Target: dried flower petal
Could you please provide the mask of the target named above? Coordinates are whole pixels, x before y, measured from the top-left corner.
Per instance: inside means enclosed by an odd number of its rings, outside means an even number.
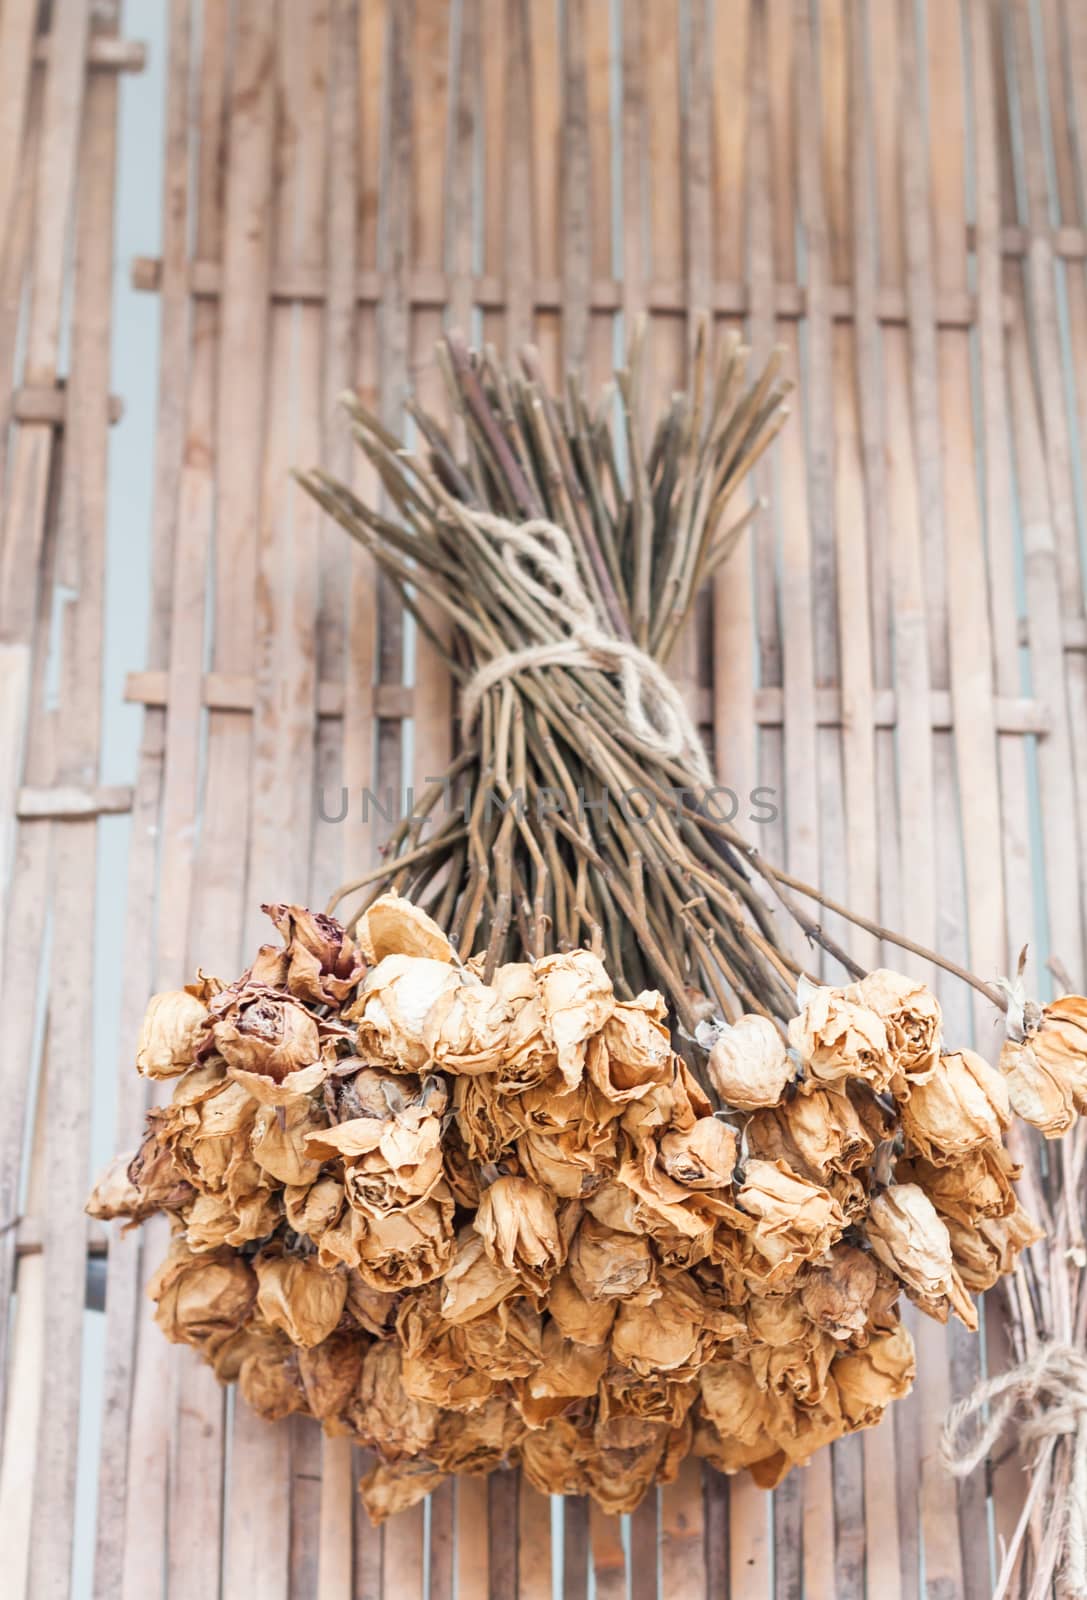
[[[746,1111],[776,1105],[794,1074],[794,1067],[788,1056],[781,1034],[770,1018],[754,1014],[740,1016],[735,1023],[720,1030],[709,1052],[707,1066],[709,1077],[726,1106]]]
[[[136,1055],[136,1068],[142,1076],[157,1079],[177,1077],[194,1064],[205,1037],[209,1019],[208,1008],[196,997],[184,989],[157,994],[150,1000],[141,1028]]]
[[[973,1051],[966,1050],[942,1055],[926,1081],[913,1085],[901,1109],[902,1128],[913,1145],[928,1159],[938,1162],[959,1158],[981,1145],[999,1142],[1010,1121],[1009,1092],[1001,1075]]]

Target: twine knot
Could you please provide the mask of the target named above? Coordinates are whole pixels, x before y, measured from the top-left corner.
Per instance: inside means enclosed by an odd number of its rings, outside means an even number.
[[[1019,1425],[1018,1436],[1024,1442],[1036,1442],[1050,1452],[1062,1436],[1070,1439],[1070,1458],[1067,1490],[1062,1500],[1051,1508],[1060,1522],[1060,1541],[1064,1559],[1063,1577],[1069,1595],[1087,1598],[1087,1355],[1070,1345],[1052,1342],[1041,1344],[1035,1353],[1012,1369],[980,1383],[948,1413],[941,1435],[941,1455],[948,1469],[956,1476],[968,1475],[988,1455],[1021,1403],[1031,1412]],[[970,1435],[966,1426],[977,1418],[982,1424]]]
[[[565,632],[561,637],[500,654],[478,668],[464,690],[461,711],[466,729],[473,725],[483,695],[494,685],[533,668],[556,666],[595,668],[614,673],[619,679],[627,727],[645,750],[663,759],[684,760],[699,780],[710,786],[713,780],[701,740],[680,693],[656,659],[631,642],[619,638],[603,624],[582,579],[570,539],[563,529],[543,518],[517,524],[483,511],[468,512],[475,524],[499,543],[503,560],[522,590],[530,594]]]

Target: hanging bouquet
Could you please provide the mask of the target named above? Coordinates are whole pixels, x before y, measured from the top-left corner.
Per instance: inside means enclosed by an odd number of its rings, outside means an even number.
[[[136,1057],[141,1074],[174,1081],[173,1101],[150,1112],[145,1142],[102,1177],[88,1208],[100,1217],[170,1216],[173,1242],[149,1289],[166,1336],[192,1345],[266,1418],[304,1411],[376,1452],[361,1492],[375,1520],[414,1502],[448,1475],[516,1463],[542,1492],[591,1494],[610,1511],[629,1510],[690,1451],[768,1487],[831,1440],[874,1423],[914,1379],[914,1352],[897,1307],[903,1291],[928,1315],[978,1326],[972,1296],[1013,1271],[1020,1251],[1040,1236],[1014,1192],[1020,1170],[1003,1142],[1014,1112],[1052,1138],[1068,1131],[1087,1105],[1087,1001],[1072,995],[1041,1010],[835,905],[835,913],[956,973],[1009,1015],[1009,1040],[996,1067],[943,1037],[940,1006],[927,987],[893,970],[862,971],[804,907],[831,902],[765,861],[726,817],[700,738],[665,669],[699,589],[733,550],[742,521],[726,524],[726,505],[785,415],[774,363],[749,386],[743,349],[728,340],[713,364],[698,340],[689,392],[676,396],[646,449],[639,434],[639,351],[595,410],[573,380],[561,398],[548,394],[531,351],[519,377],[451,337],[439,351],[462,449],[430,414],[413,411],[427,455],[408,453],[354,401],[353,426],[389,503],[379,511],[320,473],[301,481],[374,557],[462,686],[461,752],[391,837],[381,867],[340,890],[328,910],[355,898],[345,922],[295,906],[266,906],[279,935],[234,983],[209,977],[151,1002]],[[823,986],[796,950],[834,957],[848,981]]]

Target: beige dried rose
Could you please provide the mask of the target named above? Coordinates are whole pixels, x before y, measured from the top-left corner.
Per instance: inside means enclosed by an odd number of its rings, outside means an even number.
[[[803,1318],[795,1338],[776,1342],[756,1342],[749,1352],[749,1362],[757,1383],[776,1399],[789,1405],[814,1406],[823,1400],[826,1395],[831,1364],[836,1353],[834,1341],[826,1334],[815,1328]],[[773,1300],[765,1303],[770,1315],[778,1309]]]
[[[343,1322],[353,1324],[379,1339],[387,1339],[393,1337],[397,1312],[404,1298],[400,1292],[377,1289],[366,1283],[357,1270],[347,1268],[348,1287]]]
[[[569,1268],[574,1283],[584,1297],[591,1302],[629,1297],[651,1286],[656,1275],[648,1238],[618,1232],[586,1215],[580,1225],[569,1250]]]
[[[521,1281],[517,1274],[497,1264],[486,1252],[483,1240],[473,1227],[462,1229],[456,1244],[455,1259],[444,1275],[440,1313],[446,1322],[454,1325],[484,1314],[521,1288]]]
[[[306,1407],[311,1415],[322,1421],[334,1418],[350,1404],[359,1386],[364,1358],[370,1342],[356,1329],[333,1333],[316,1345],[298,1349],[295,1354],[298,1374],[305,1396]]]
[[[587,1041],[585,1068],[589,1078],[607,1101],[614,1105],[623,1105],[646,1097],[656,1085],[669,1082],[673,1075],[673,1054],[666,1019],[666,1005],[657,992],[646,991],[631,1002],[616,1002],[601,1031]]]
[[[397,1312],[396,1329],[403,1353],[401,1379],[406,1394],[415,1399],[457,1411],[472,1409],[482,1404],[494,1390],[495,1384],[490,1375],[467,1365],[465,1360],[463,1329],[443,1322],[440,1310],[441,1286],[432,1284],[403,1300]]]
[[[527,1434],[520,1446],[522,1471],[528,1482],[541,1494],[586,1495],[590,1487],[587,1465],[595,1450],[591,1427],[578,1425],[564,1417],[555,1417]]]
[[[482,1373],[498,1383],[523,1378],[541,1364],[542,1316],[531,1301],[524,1297],[509,1297],[490,1310],[461,1324],[458,1331],[463,1358],[467,1367]]]
[[[115,1158],[98,1178],[84,1209],[88,1215],[103,1221],[125,1218],[133,1226],[160,1210],[177,1210],[192,1200],[195,1191],[173,1159],[173,1153],[153,1134],[145,1138],[138,1151],[123,1153]]]
[[[831,1250],[827,1263],[814,1266],[800,1287],[800,1303],[805,1314],[814,1325],[837,1341],[857,1340],[864,1335],[871,1303],[877,1287],[879,1273],[874,1257],[854,1246],[840,1243]]]
[[[473,1075],[496,1072],[499,1068],[508,1042],[513,1013],[501,992],[470,973],[465,973],[460,983],[441,992],[427,1014],[423,1030],[423,1039],[432,1065],[439,1070],[459,1075]]]
[[[569,1090],[561,1077],[540,1083],[519,1097],[515,1110],[525,1131],[516,1142],[517,1155],[524,1169],[534,1180],[564,1198],[580,1198],[591,1194],[614,1171],[617,1164],[617,1134],[616,1111],[591,1083]]]
[[[198,1195],[181,1209],[187,1241],[193,1250],[209,1250],[224,1245],[239,1247],[255,1240],[263,1239],[275,1229],[281,1217],[281,1202],[277,1191],[262,1186],[243,1194],[239,1194],[232,1198],[226,1195]]]
[[[598,1416],[596,1431],[598,1437],[605,1433],[658,1438],[660,1430],[684,1424],[697,1396],[697,1391],[687,1374],[674,1375],[659,1373],[643,1376],[614,1361],[606,1371],[598,1392]]]
[[[1007,1216],[982,1218],[972,1225],[965,1225],[954,1218],[948,1218],[947,1223],[953,1259],[965,1285],[972,1292],[979,1293],[989,1288],[1001,1277],[1013,1273],[1020,1251],[1042,1238],[1043,1234],[1022,1207],[1017,1204]]]
[[[197,1345],[209,1353],[244,1324],[253,1310],[257,1291],[257,1278],[245,1259],[228,1249],[198,1254],[192,1252],[181,1238],[174,1237],[167,1257],[149,1281],[147,1293],[156,1306],[155,1321],[171,1342]]]
[[[661,1278],[659,1290],[620,1302],[611,1338],[612,1358],[638,1375],[648,1378],[662,1373],[685,1378],[691,1377],[715,1355],[723,1339],[739,1333],[744,1325],[737,1319],[717,1314],[700,1293],[696,1284],[687,1274],[671,1274]]]
[[[283,1192],[284,1213],[292,1230],[317,1242],[338,1220],[344,1208],[345,1201],[343,1184],[331,1176],[323,1176],[310,1185],[286,1187]]]
[[[594,1396],[608,1364],[608,1352],[604,1346],[585,1346],[563,1335],[557,1323],[548,1319],[543,1327],[540,1351],[541,1359],[537,1366],[514,1384],[516,1403],[523,1419],[530,1428],[537,1428],[568,1410],[572,1401],[587,1400]]]
[[[386,1461],[394,1462],[424,1455],[434,1440],[441,1414],[439,1408],[412,1398],[405,1391],[402,1380],[402,1350],[394,1341],[373,1343],[366,1352],[355,1396],[344,1412],[345,1422],[357,1442],[377,1450]]]
[[[846,991],[819,986],[811,993],[801,1013],[789,1023],[789,1041],[804,1063],[808,1081],[827,1084],[841,1083],[851,1079],[861,1079],[879,1092],[888,1087],[896,1070],[884,1020],[875,1010],[850,998]]]
[[[748,1121],[745,1130],[750,1151],[764,1159],[783,1161],[797,1174],[824,1185],[833,1172],[849,1173],[869,1162],[875,1148],[874,1131],[866,1126],[859,1109],[844,1088],[816,1087],[773,1108],[755,1113]]]
[[[239,1388],[245,1402],[257,1415],[270,1422],[279,1421],[290,1415],[307,1409],[306,1395],[301,1382],[294,1348],[287,1339],[262,1338],[254,1341],[241,1363],[238,1373]]]
[[[901,1107],[902,1128],[911,1144],[925,1157],[937,1163],[959,1159],[977,1147],[999,1142],[1011,1119],[1008,1091],[1002,1076],[973,1051],[966,1050],[940,1055],[932,1074],[922,1083],[915,1084]]]
[[[450,1473],[469,1474],[489,1473],[508,1462],[524,1431],[524,1425],[516,1409],[505,1396],[493,1396],[467,1414],[444,1413],[440,1419],[436,1435],[428,1453],[437,1466]]]
[[[1017,1115],[1039,1129],[1048,1138],[1058,1137],[1071,1127],[1077,1113],[1087,1111],[1087,998],[1068,994],[1048,1004],[1028,1022],[1022,1041],[1008,1039],[1001,1052],[999,1065],[1007,1083],[1011,1104]]]
[[[177,1077],[193,1066],[206,1039],[210,1013],[202,1000],[186,989],[155,994],[150,1001],[141,1026],[136,1055],[136,1068],[143,1077],[161,1079]]]
[[[512,1145],[522,1131],[523,1122],[511,1112],[510,1103],[500,1092],[497,1077],[491,1073],[472,1077],[458,1076],[453,1083],[453,1102],[456,1125],[468,1156],[473,1163],[482,1164],[497,1161],[505,1150]]]
[[[707,1071],[711,1081],[725,1105],[743,1111],[752,1111],[777,1104],[795,1072],[779,1030],[769,1017],[746,1013],[718,1031],[707,1060]]]
[[[554,1278],[550,1284],[547,1309],[564,1337],[576,1344],[589,1347],[606,1346],[616,1314],[617,1302],[611,1298],[591,1300],[581,1292],[567,1267]]]
[[[867,1428],[877,1424],[888,1404],[905,1396],[911,1389],[916,1372],[913,1341],[907,1329],[900,1324],[893,1332],[873,1338],[863,1349],[843,1353],[835,1360],[832,1371],[843,1413],[851,1429]]]
[[[244,982],[223,991],[212,1003],[212,1041],[234,1079],[259,1103],[282,1107],[318,1088],[325,1078],[335,1057],[335,1039],[344,1032],[339,1025],[319,1018],[295,997],[263,985]]]
[[[408,1210],[393,1212],[381,1218],[366,1217],[348,1207],[363,1225],[358,1242],[358,1261],[351,1263],[371,1287],[385,1293],[413,1289],[440,1277],[454,1260],[453,1201],[444,1184],[440,1182],[427,1198]],[[322,1248],[327,1245],[329,1236],[326,1232],[321,1241]]]
[[[483,1241],[488,1257],[501,1269],[516,1276],[530,1292],[542,1296],[555,1272],[562,1266],[565,1253],[563,1242],[560,1237],[553,1198],[544,1188],[528,1179],[508,1176],[499,1178],[483,1191],[473,1225]]]
[[[735,1129],[718,1117],[702,1117],[688,1130],[672,1130],[664,1134],[659,1141],[660,1164],[667,1176],[685,1189],[695,1191],[723,1189],[731,1185],[737,1157],[737,1135]]]
[[[363,1113],[305,1136],[306,1155],[317,1161],[339,1161],[348,1202],[369,1218],[379,1219],[414,1206],[430,1196],[443,1178],[440,1118],[447,1102],[443,1084],[435,1078],[435,1093],[412,1077],[404,1080],[408,1090],[402,1089],[394,1076],[368,1069],[354,1075],[351,1081],[351,1106]]]
[[[743,1182],[736,1191],[736,1207],[753,1220],[748,1236],[749,1243],[769,1266],[768,1282],[792,1276],[804,1262],[817,1260],[841,1235],[845,1221],[840,1207],[826,1189],[797,1176],[785,1163],[754,1159],[747,1163]]]
[[[977,1330],[977,1313],[955,1268],[948,1229],[925,1192],[915,1184],[894,1184],[872,1198],[865,1233],[877,1257],[905,1286],[911,1298],[929,1314],[944,1322],[952,1309],[972,1332]]]
[[[379,1463],[363,1476],[359,1483],[360,1498],[372,1525],[376,1527],[391,1517],[417,1504],[439,1488],[448,1475],[434,1467],[426,1459],[414,1460],[409,1459],[393,1465]]]
[[[427,1017],[441,997],[462,985],[462,973],[447,961],[419,956],[393,954],[385,956],[366,976],[358,1002],[343,1014],[357,1023],[357,1055],[390,1071],[423,1072],[430,1061],[431,1050],[426,1034]]]
[[[313,1256],[259,1254],[253,1262],[258,1282],[257,1307],[269,1327],[281,1330],[297,1346],[310,1347],[318,1344],[332,1333],[338,1325],[346,1299],[347,1281],[343,1271],[327,1272]]]
[[[713,1432],[696,1434],[695,1449],[721,1471],[734,1473],[775,1455],[777,1448],[768,1431],[770,1404],[767,1394],[759,1385],[749,1365],[740,1361],[720,1360],[706,1365],[699,1375],[699,1412]]]
[[[1017,1205],[1013,1184],[1020,1171],[1005,1148],[997,1144],[984,1144],[971,1150],[951,1164],[936,1164],[920,1156],[908,1161],[898,1160],[895,1169],[895,1181],[916,1183],[929,1195],[943,1219],[953,1218],[970,1227],[978,1218],[1007,1216]]]
[[[320,1172],[320,1160],[307,1155],[305,1143],[307,1135],[322,1129],[327,1125],[328,1119],[324,1111],[308,1099],[300,1099],[283,1108],[260,1105],[251,1125],[249,1145],[253,1158],[265,1174],[284,1186],[296,1187],[307,1186],[316,1180]]]
[[[842,991],[849,999],[877,1014],[884,1023],[889,1049],[894,1061],[897,1093],[907,1092],[912,1084],[925,1081],[933,1069],[939,1054],[942,1016],[938,999],[925,985],[900,973],[887,969],[877,969]]]
[[[447,937],[428,914],[407,899],[393,893],[385,893],[375,900],[359,919],[357,930],[358,944],[366,961],[375,966],[390,955],[427,958],[449,963],[454,960],[454,953]]]
[[[365,963],[354,942],[339,923],[327,916],[296,905],[266,904],[261,908],[271,919],[284,941],[283,949],[263,945],[251,970],[251,981],[282,990],[308,1003],[338,1007],[350,996],[365,972]]]
[[[558,1070],[569,1087],[576,1087],[581,1081],[585,1064],[587,1041],[602,1030],[615,1006],[614,991],[606,970],[598,957],[584,949],[550,955],[536,962],[534,972],[546,1033],[554,1050]]]

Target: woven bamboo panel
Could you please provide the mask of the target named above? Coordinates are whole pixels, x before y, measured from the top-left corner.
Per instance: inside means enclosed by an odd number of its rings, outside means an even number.
[[[1087,7],[1074,0],[170,0],[162,257],[131,263],[135,285],[159,296],[161,333],[148,660],[126,691],[145,708],[142,747],[130,789],[99,784],[108,452],[113,189],[121,73],[141,66],[140,48],[118,37],[118,0],[0,0],[0,1097],[0,1504],[6,1596],[189,1600],[527,1600],[886,1597],[982,1600],[1021,1499],[1023,1472],[1014,1454],[956,1487],[934,1453],[947,1404],[1006,1358],[998,1297],[989,1297],[981,1341],[915,1318],[920,1382],[887,1425],[840,1442],[770,1496],[692,1464],[629,1519],[544,1500],[510,1473],[454,1483],[376,1532],[359,1515],[352,1450],[302,1424],[262,1424],[152,1328],[141,1289],[164,1239],[86,1230],[95,896],[127,897],[120,1035],[130,1047],[147,995],[204,967],[233,976],[259,941],[262,899],[323,902],[339,880],[376,859],[383,827],[360,807],[440,770],[453,739],[451,686],[371,569],[287,479],[290,465],[322,463],[377,493],[349,449],[334,399],[352,386],[397,429],[408,392],[441,398],[433,342],[451,324],[508,351],[532,340],[553,378],[574,362],[604,380],[636,315],[647,311],[657,398],[682,381],[698,307],[763,351],[781,342],[798,385],[795,415],[751,489],[767,501],[680,650],[680,676],[730,788],[774,787],[781,816],[758,843],[793,872],[988,975],[1006,971],[1023,941],[1082,981],[1087,840],[1087,635],[1083,575],[1087,535]],[[93,1570],[73,1569],[81,1408],[101,1408]],[[80,1384],[88,1263],[107,1256],[105,1384]],[[131,813],[128,881],[95,883],[99,818]],[[119,1063],[117,1149],[135,1144],[146,1103],[126,1053]],[[953,992],[943,995],[952,1031],[992,1051],[994,1023]],[[836,930],[868,964],[881,954],[864,936]]]

